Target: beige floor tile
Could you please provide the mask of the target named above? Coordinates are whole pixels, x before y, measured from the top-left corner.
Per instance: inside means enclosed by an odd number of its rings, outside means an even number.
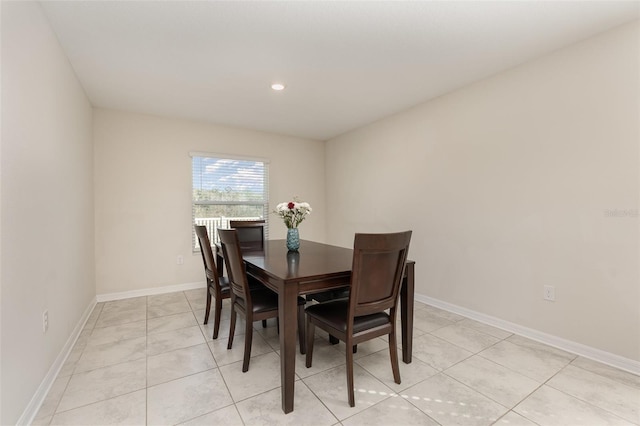
[[[406,400],[398,396],[392,396],[373,406],[357,414],[342,421],[342,426],[357,426],[378,424],[388,426],[438,426],[437,422],[428,416]]]
[[[139,321],[123,324],[99,328],[95,328],[92,332],[87,341],[87,346],[94,346],[107,344],[129,339],[137,338],[146,336],[146,320]]]
[[[203,310],[206,308],[207,290],[204,286],[204,288],[185,291],[184,293],[190,306],[192,311],[199,310]],[[213,304],[213,297],[212,299],[212,306]]]
[[[295,426],[302,426],[306,425],[313,426],[334,425],[338,421],[302,381],[296,381],[295,386],[295,410],[287,415],[280,409],[273,409],[281,407],[281,388],[277,388],[242,401],[237,404],[238,411],[246,425],[265,426],[277,425],[282,426],[288,425]]]
[[[178,301],[164,304],[150,304],[147,308],[147,318],[150,319],[157,318],[180,313],[191,312],[191,308],[185,297],[183,299]]]
[[[86,347],[76,365],[74,374],[133,360],[144,359],[146,355],[146,336],[133,339],[129,339],[111,343]]]
[[[571,365],[584,369],[624,384],[635,387],[640,388],[640,376],[619,369],[580,356],[573,360]]]
[[[540,386],[541,383],[517,373],[507,368],[479,356],[473,356],[445,370],[445,374],[457,380],[499,403],[508,407],[513,407]]]
[[[574,425],[597,426],[618,425],[631,426],[631,423],[606,411],[545,385],[539,389],[512,410],[539,425],[552,426],[563,426]]]
[[[228,406],[180,424],[182,426],[210,426],[214,425],[227,426],[245,426],[235,405],[230,405]]]
[[[438,329],[444,327],[454,324],[454,321],[452,321],[435,314],[427,309],[422,309],[424,310],[414,311],[414,328],[420,330],[424,332],[430,332]],[[401,330],[401,322],[398,317],[396,327],[397,325],[397,330]],[[400,332],[398,335],[400,336]]]
[[[140,308],[146,308],[147,300],[146,295],[141,297],[130,298],[118,300],[106,302],[103,305],[102,312],[106,313],[111,312],[118,311],[122,312]]]
[[[498,420],[494,425],[497,426],[537,426],[536,424],[522,416],[512,411],[510,411]]]
[[[97,425],[120,425],[124,426],[139,425],[144,425],[146,422],[146,392],[144,389],[139,391],[92,404],[68,411],[56,414],[51,421],[51,425],[76,425],[80,426]]]
[[[399,365],[401,380],[401,384],[396,384],[393,378],[391,363],[388,349],[375,353],[355,361],[355,362],[381,381],[387,386],[396,392],[400,392],[405,389],[414,385],[438,373],[438,371],[427,364],[419,360],[414,358],[410,364],[405,364],[401,359],[400,350],[399,353]]]
[[[136,307],[126,310],[115,310],[106,311],[104,308],[98,319],[94,328],[106,327],[115,325],[119,325],[139,321],[146,320],[146,305],[141,307]]]
[[[576,358],[576,355],[554,347],[517,335],[513,335],[506,339],[509,342],[529,349],[545,356],[551,355],[552,356],[559,359],[565,359],[567,363],[570,362]]]
[[[175,314],[147,320],[147,333],[150,334],[165,332],[189,327],[198,326],[198,323],[192,311],[183,313]]]
[[[547,385],[591,404],[606,410],[633,423],[640,424],[640,388],[629,386],[574,366],[569,365],[548,381]]]
[[[401,396],[442,425],[491,425],[507,412],[507,408],[493,401],[476,391],[443,374],[438,374],[402,392]]]
[[[227,406],[233,402],[218,369],[213,369],[147,388],[147,421],[149,425],[172,425],[193,419]]]
[[[473,353],[428,333],[413,339],[413,358],[417,358],[422,361],[439,370],[443,370],[473,355]]]
[[[476,330],[495,337],[499,339],[504,339],[510,337],[513,333],[482,323],[468,318],[466,318],[456,323],[459,324],[458,325]]]
[[[461,326],[456,323],[456,324],[438,329],[431,332],[431,334],[474,353],[476,353],[487,348],[500,341],[501,340],[488,334],[483,333],[474,329]]]
[[[457,322],[466,318],[461,315],[441,309],[427,304],[424,308],[424,310],[448,320],[452,322]]]
[[[146,359],[140,359],[90,371],[85,373],[75,374],[71,378],[57,408],[56,412],[61,412],[136,391],[146,387]]]
[[[203,344],[167,352],[147,358],[147,386],[152,386],[215,368],[216,364],[207,345]]]
[[[243,360],[244,354],[245,334],[234,337],[232,349],[227,349],[228,339],[226,338],[220,338],[208,342],[209,347],[218,366],[228,365]],[[273,352],[273,350],[264,340],[259,334],[254,332],[253,335],[251,347],[251,357],[253,357],[271,352]]]
[[[479,353],[479,355],[494,362],[510,369],[541,383],[547,380],[567,365],[571,360],[553,353],[547,351],[511,343],[510,341],[504,340],[489,348]]]
[[[193,327],[184,328],[176,330],[159,333],[149,334],[147,337],[147,355],[151,356],[170,351],[191,346],[199,345],[205,343],[205,339],[199,326],[191,326]]]
[[[170,305],[176,303],[185,302],[188,300],[183,292],[173,292],[169,293],[166,293],[148,296],[147,299],[147,307],[156,306],[165,306]]]
[[[247,372],[242,373],[242,361],[219,367],[221,373],[232,397],[235,403],[267,391],[280,387],[280,359],[278,355],[273,352],[266,354],[257,356],[252,358]]]
[[[340,366],[303,379],[303,381],[331,412],[340,420],[344,420],[387,398],[394,393],[393,391],[357,364],[354,364],[354,385],[355,407],[350,407],[348,402],[346,365]]]
[[[326,339],[322,338],[320,339],[315,339],[312,357],[312,366],[308,368],[306,366],[306,354],[304,355],[296,351],[296,374],[302,378],[306,377],[337,367],[346,363],[346,357],[343,351],[336,348],[337,345],[330,345]]]

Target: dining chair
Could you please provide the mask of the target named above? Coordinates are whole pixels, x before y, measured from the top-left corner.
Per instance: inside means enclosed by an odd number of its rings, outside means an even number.
[[[408,252],[412,231],[395,233],[381,234],[356,234],[354,242],[350,293],[348,298],[309,306],[305,311],[307,315],[307,339],[306,368],[312,367],[313,349],[315,326],[319,327],[346,344],[347,381],[349,405],[355,407],[353,369],[353,347],[359,343],[384,335],[389,335],[389,349],[394,380],[398,385],[401,381],[398,361],[395,325],[399,291]]]
[[[247,372],[249,366],[253,333],[253,322],[278,317],[278,294],[263,286],[251,288],[248,283],[246,269],[244,264],[237,230],[233,229],[225,230],[220,228],[218,232],[229,276],[231,295],[231,315],[229,339],[227,349],[231,349],[234,338],[237,312],[245,317],[245,343],[242,372]],[[304,305],[306,301],[303,297],[298,297],[298,328],[301,354],[305,354],[304,317]]]
[[[264,234],[265,220],[229,220],[229,227],[238,231],[238,240],[239,240],[242,253],[249,253],[264,250],[264,244],[265,236]],[[250,286],[255,286],[256,284],[250,276],[248,279]],[[267,321],[265,318],[262,322],[262,328],[267,328]]]
[[[194,225],[199,244],[204,266],[207,286],[207,300],[205,313],[204,324],[208,324],[212,296],[215,300],[214,315],[214,324],[213,339],[217,339],[220,325],[222,305],[222,300],[230,298],[230,290],[229,283],[227,278],[218,276],[217,270],[206,226]]]

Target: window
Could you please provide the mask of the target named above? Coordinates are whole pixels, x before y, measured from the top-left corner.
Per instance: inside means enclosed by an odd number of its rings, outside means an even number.
[[[206,226],[212,243],[219,242],[217,228],[229,228],[229,220],[265,220],[265,239],[268,235],[268,163],[265,159],[234,158],[211,154],[191,153],[192,161],[192,210],[193,224]],[[199,245],[192,225],[192,246],[195,251],[199,251]]]

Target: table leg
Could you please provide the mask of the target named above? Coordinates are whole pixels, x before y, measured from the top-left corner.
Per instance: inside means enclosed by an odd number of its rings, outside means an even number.
[[[414,280],[415,274],[414,267],[414,263],[406,263],[406,275],[402,282],[400,299],[401,303],[401,317],[402,339],[402,360],[407,364],[412,362],[413,321],[414,309],[414,288],[415,284]]]
[[[293,411],[294,405],[295,360],[296,354],[297,311],[297,286],[292,283],[285,284],[283,283],[278,286],[279,299],[280,347],[281,371],[281,390],[282,408],[285,414]]]

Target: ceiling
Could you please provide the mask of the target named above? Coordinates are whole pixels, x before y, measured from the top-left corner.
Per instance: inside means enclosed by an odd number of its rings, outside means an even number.
[[[184,118],[319,140],[323,141],[611,28],[639,18],[640,1],[332,1],[225,1],[42,1],[43,8],[93,106]],[[275,92],[269,86],[275,81],[287,84],[285,91]]]

